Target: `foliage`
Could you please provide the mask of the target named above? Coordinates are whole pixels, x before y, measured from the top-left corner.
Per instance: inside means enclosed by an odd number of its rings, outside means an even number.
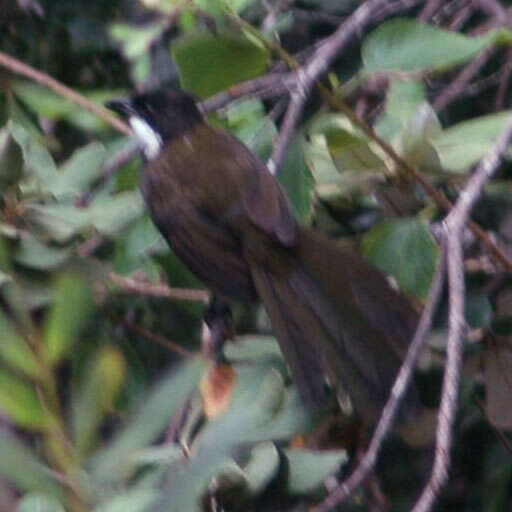
[[[225,348],[225,361],[214,366],[197,350],[203,305],[128,293],[111,279],[112,273],[148,285],[194,288],[201,287],[166,246],[147,216],[137,187],[140,159],[134,158],[113,175],[103,171],[132,144],[93,115],[41,85],[18,77],[3,81],[0,96],[0,491],[8,489],[18,510],[79,511],[212,510],[214,501],[225,510],[302,510],[324,494],[326,479],[345,470],[362,433],[356,422],[334,411],[310,411],[301,403],[274,338],[264,334],[268,323],[260,311],[235,310],[238,332],[251,332]],[[40,68],[99,103],[134,89],[162,84],[179,85],[203,98],[228,89],[233,93],[239,82],[284,69],[274,48],[277,43],[298,57],[335,29],[358,2],[295,2],[289,10],[272,12],[273,26],[260,2],[253,0],[152,0],[79,3],[34,1],[13,3],[0,20],[3,36],[0,49]],[[377,23],[349,48],[331,70],[328,86],[373,125],[375,132],[448,197],[455,198],[459,186],[502,131],[511,113],[504,108],[490,109],[489,89],[461,91],[458,100],[439,113],[434,99],[459,69],[488,48],[497,54],[473,81],[477,83],[502,70],[502,58],[511,43],[511,31],[502,27],[474,37],[470,31],[486,21],[479,11],[460,32],[440,28],[444,23],[418,23],[412,10],[407,16]],[[386,155],[381,146],[344,114],[327,107],[314,95],[289,149],[279,177],[300,220],[360,248],[363,256],[392,276],[399,287],[420,306],[424,303],[440,254],[430,228],[443,216],[440,207]],[[501,511],[510,498],[511,458],[492,429],[510,430],[511,306],[509,278],[500,278],[485,249],[471,238],[467,244],[466,365],[454,451],[454,477],[437,509]],[[210,119],[233,133],[266,161],[282,126],[281,99],[250,98],[232,102]],[[392,439],[378,466],[383,491],[396,510],[408,508],[427,477],[430,448]],[[510,170],[506,165],[478,206],[474,219],[510,250]],[[418,385],[425,402],[435,408],[444,360],[445,318],[441,311],[422,362]],[[176,340],[192,353],[184,358],[142,339],[150,332]],[[370,508],[377,498],[368,486],[350,503],[355,511]],[[238,15],[260,29],[250,30]]]

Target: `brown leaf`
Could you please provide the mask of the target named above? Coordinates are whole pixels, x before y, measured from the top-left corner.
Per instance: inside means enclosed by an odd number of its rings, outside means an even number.
[[[200,385],[200,391],[203,403],[204,411],[207,417],[211,419],[216,417],[224,412],[230,404],[237,377],[236,373],[230,365],[224,364],[213,364],[205,374],[202,379]]]

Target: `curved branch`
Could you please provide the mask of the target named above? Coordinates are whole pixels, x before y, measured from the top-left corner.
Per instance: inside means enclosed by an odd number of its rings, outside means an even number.
[[[0,51],[0,65],[14,73],[24,76],[47,87],[59,95],[80,106],[104,121],[118,131],[127,135],[131,135],[131,130],[127,124],[109,113],[109,111],[93,102],[50,76]]]

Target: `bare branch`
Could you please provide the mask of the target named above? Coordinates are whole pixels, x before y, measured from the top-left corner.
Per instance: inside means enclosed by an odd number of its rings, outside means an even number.
[[[473,0],[475,4],[476,4],[488,15],[501,20],[504,21],[507,16],[507,11],[498,1],[494,0]]]
[[[383,410],[367,451],[366,452],[355,470],[348,479],[343,482],[321,503],[313,508],[311,512],[327,512],[344,501],[354,490],[358,488],[368,475],[375,465],[383,442],[390,431],[402,400],[408,387],[418,358],[420,354],[427,336],[430,331],[433,317],[437,308],[443,286],[445,274],[445,250],[442,246],[440,261],[430,289],[426,304],[421,316],[419,323],[405,359],[396,378],[388,400]]]
[[[92,113],[96,116],[104,121],[118,131],[127,135],[131,135],[131,130],[128,125],[113,115],[106,109],[87,99],[87,98],[48,75],[0,51],[0,65],[8,69],[14,73],[22,75],[33,80],[38,83],[47,87],[62,96]]]
[[[445,220],[447,247],[447,264],[449,291],[449,326],[446,361],[441,402],[438,418],[435,458],[432,473],[429,481],[412,512],[429,512],[448,477],[453,424],[455,419],[457,402],[457,393],[460,377],[464,328],[464,309],[465,305],[464,294],[464,272],[461,240],[464,228],[468,221],[471,210],[481,196],[486,185],[503,160],[506,150],[512,139],[512,118],[496,143],[483,159],[474,174],[460,194],[455,206]]]
[[[173,288],[163,284],[159,284],[155,285],[147,282],[129,277],[125,277],[111,272],[109,275],[109,280],[118,287],[122,292],[136,294],[145,295],[153,297],[189,301],[194,301],[207,303],[209,298],[209,292],[199,289]]]
[[[155,333],[144,327],[110,312],[106,312],[112,321],[121,325],[145,338],[162,346],[168,350],[184,357],[192,357],[196,355],[177,343],[165,337]]]
[[[505,103],[505,98],[507,93],[509,89],[509,85],[510,79],[512,75],[512,49],[509,48],[506,53],[506,61],[504,66],[503,71],[500,75],[498,91],[496,96],[495,105],[495,111],[499,111],[503,110]]]
[[[242,98],[253,97],[264,98],[278,96],[288,93],[295,83],[295,73],[290,72],[286,73],[273,73],[237,84],[230,87],[226,90],[201,102],[200,107],[203,112],[208,113],[223,108],[235,100]]]
[[[463,90],[470,81],[478,72],[495,52],[495,48],[489,47],[481,51],[471,63],[461,71],[455,79],[436,99],[433,106],[436,111],[439,112],[443,110],[458,97]]]
[[[427,22],[431,20],[434,15],[440,8],[445,0],[429,0],[424,7],[417,18],[421,21],[425,21]]]

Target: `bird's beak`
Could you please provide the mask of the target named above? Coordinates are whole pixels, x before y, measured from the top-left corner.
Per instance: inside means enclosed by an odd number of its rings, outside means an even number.
[[[105,107],[119,114],[122,118],[127,118],[134,113],[134,110],[129,99],[125,98],[120,98],[118,99],[110,100],[105,103]]]

